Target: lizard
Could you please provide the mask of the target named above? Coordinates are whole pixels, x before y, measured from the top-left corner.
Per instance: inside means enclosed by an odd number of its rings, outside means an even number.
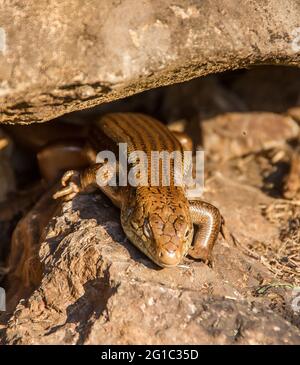
[[[79,193],[88,192],[96,188],[101,190],[120,210],[121,225],[128,239],[141,251],[160,267],[172,267],[178,265],[186,255],[208,262],[211,260],[213,247],[221,227],[222,217],[218,209],[210,203],[200,200],[187,200],[185,186],[174,186],[174,171],[171,171],[171,180],[169,186],[163,186],[160,181],[159,186],[143,186],[139,185],[135,186],[98,186],[97,181],[97,173],[102,165],[96,162],[96,154],[103,149],[117,152],[118,143],[128,143],[128,154],[134,151],[144,151],[149,158],[151,151],[178,151],[182,152],[190,147],[189,138],[180,133],[174,133],[159,121],[147,115],[136,113],[111,113],[103,116],[93,123],[87,137],[87,143],[82,147],[88,157],[89,164],[86,168],[69,170],[64,173],[61,179],[61,188],[53,195],[54,199],[71,199]],[[49,152],[49,145],[46,150],[42,150],[39,155],[41,161]],[[57,148],[54,144],[53,151]],[[148,163],[148,174],[150,168]]]

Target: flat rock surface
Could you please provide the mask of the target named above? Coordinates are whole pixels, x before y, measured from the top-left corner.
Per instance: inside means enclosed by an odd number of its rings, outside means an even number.
[[[283,3],[276,0],[265,2],[254,0],[245,2],[240,7],[230,0],[204,1],[184,0],[180,1],[166,0],[123,0],[117,1],[91,0],[84,4],[79,0],[58,1],[52,0],[30,1],[8,0],[1,5],[0,22],[0,122],[27,123],[49,120],[65,113],[92,106],[136,93],[148,89],[190,79],[202,75],[260,64],[299,64],[299,22],[300,6],[298,0],[288,0]]]

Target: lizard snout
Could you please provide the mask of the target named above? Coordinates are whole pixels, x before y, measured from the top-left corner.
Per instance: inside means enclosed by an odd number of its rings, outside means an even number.
[[[173,247],[170,245],[159,250],[157,254],[158,255],[158,259],[161,265],[164,266],[175,266],[179,264],[182,258],[182,255],[179,249],[175,247]]]

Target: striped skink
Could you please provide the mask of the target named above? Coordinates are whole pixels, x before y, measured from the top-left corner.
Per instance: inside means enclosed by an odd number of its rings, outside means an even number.
[[[218,209],[209,203],[198,200],[188,201],[184,186],[174,186],[174,171],[171,171],[170,185],[146,186],[97,186],[97,172],[100,166],[96,161],[96,154],[103,149],[112,151],[118,156],[117,149],[119,143],[127,143],[128,149],[128,155],[134,151],[144,151],[150,160],[151,151],[178,151],[183,152],[187,140],[182,135],[174,134],[163,124],[151,117],[135,113],[113,113],[100,118],[91,128],[85,149],[91,161],[90,166],[80,171],[72,170],[66,172],[62,179],[62,188],[54,195],[54,199],[63,198],[71,198],[79,192],[87,191],[94,186],[101,189],[121,211],[121,222],[123,230],[130,241],[160,267],[171,267],[179,264],[188,253],[191,257],[206,261],[210,260],[213,246],[220,230],[221,216]],[[146,170],[150,173],[150,162]]]

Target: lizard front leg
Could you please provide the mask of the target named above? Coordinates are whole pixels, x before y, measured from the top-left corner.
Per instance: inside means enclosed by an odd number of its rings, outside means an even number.
[[[92,165],[81,171],[74,170],[70,170],[65,173],[61,180],[62,188],[52,196],[55,199],[63,198],[65,200],[70,200],[74,198],[78,193],[87,192],[91,192],[95,190],[100,189],[116,206],[120,208],[123,200],[123,193],[122,188],[115,186],[111,186],[108,184],[103,186],[99,186],[97,182],[99,168],[100,168],[104,165],[100,163],[97,163]]]
[[[208,203],[201,201],[189,201],[191,218],[193,223],[197,228],[194,238],[194,243],[187,254],[196,259],[201,259],[206,262],[210,260],[213,247],[219,233],[221,225],[222,218],[220,213],[218,209],[214,206]]]

